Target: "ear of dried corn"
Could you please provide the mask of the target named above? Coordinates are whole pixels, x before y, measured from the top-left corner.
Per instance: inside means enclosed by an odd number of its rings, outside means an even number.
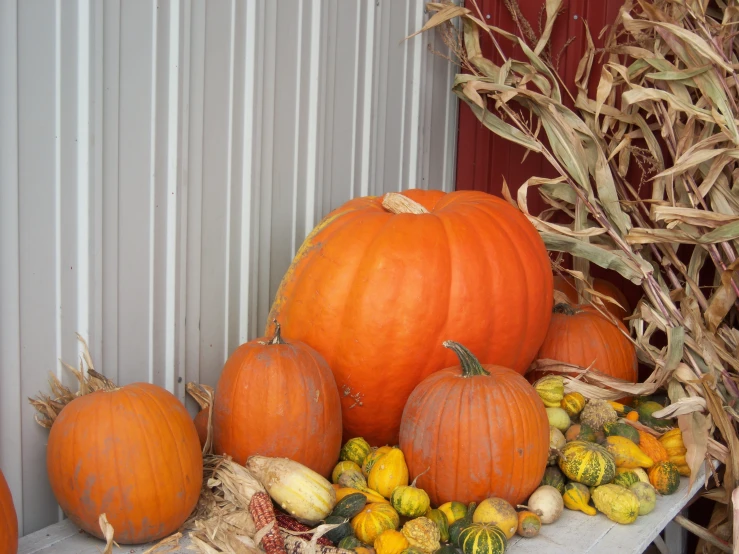
[[[546,20],[541,36],[535,37],[512,0],[506,1],[522,31],[519,37],[488,24],[473,0],[461,7],[446,3],[427,3],[431,16],[422,31],[438,28],[464,71],[456,76],[452,90],[491,132],[543,156],[560,175],[553,179],[533,176],[520,186],[515,199],[504,182],[503,195],[529,218],[554,256],[554,270],[562,273],[561,253],[571,254],[575,262],[568,274],[575,278],[579,294],[605,314],[605,297],[594,293],[588,270],[590,263],[614,271],[643,288],[643,296],[628,321],[640,361],[655,369],[646,382],[635,385],[616,381],[587,368],[575,368],[550,360],[539,360],[536,365],[577,375],[565,377],[567,388],[597,399],[649,394],[666,389],[685,441],[693,477],[706,458],[721,457],[727,464],[722,500],[731,506],[731,493],[739,484],[739,440],[736,432],[739,371],[737,316],[739,249],[739,81],[738,0],[707,1],[626,0],[614,24],[607,31],[604,48],[596,50],[586,26],[589,47],[580,63],[574,84],[563,82],[545,45],[556,23],[559,1],[546,1]],[[482,56],[480,34],[492,36],[503,65]],[[534,187],[549,207],[541,214],[530,213],[525,196]],[[523,60],[508,58],[496,41],[513,41],[524,54]],[[596,57],[603,62],[598,87],[587,90]],[[562,103],[565,94],[574,98],[574,110]],[[451,23],[461,18],[459,30]]]

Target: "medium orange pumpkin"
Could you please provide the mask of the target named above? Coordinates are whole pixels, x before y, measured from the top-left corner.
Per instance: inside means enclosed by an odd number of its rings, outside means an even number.
[[[586,368],[595,362],[593,369],[607,375],[633,383],[637,382],[637,358],[634,345],[622,332],[627,332],[625,327],[620,321],[617,326],[591,306],[570,306],[566,304],[557,304],[554,309],[548,332],[538,354],[538,359],[550,359],[581,366]],[[535,371],[526,376],[533,382],[547,373]]]
[[[427,492],[434,507],[453,500],[464,503],[480,502],[489,497],[501,498],[514,505],[520,504],[540,485],[546,466],[549,453],[549,423],[544,405],[533,387],[519,374],[509,369],[493,365],[481,365],[469,350],[456,342],[447,341],[443,344],[459,355],[460,365],[436,372],[420,383],[410,396],[404,411],[400,431],[400,446],[405,455],[411,477],[418,477],[417,486]]]
[[[2,471],[0,471],[0,552],[7,553],[16,553],[18,546],[18,522],[12,496]]]
[[[146,383],[136,383],[109,391],[97,391],[77,398],[64,407],[51,428],[47,446],[47,470],[52,490],[60,506],[74,524],[98,538],[103,538],[98,522],[99,516],[104,513],[115,531],[115,540],[121,544],[142,544],[160,539],[176,531],[188,517],[198,501],[202,483],[203,463],[197,432],[188,412],[176,397],[161,387]]]
[[[339,457],[342,436],[340,399],[334,378],[326,362],[317,351],[300,342],[283,340],[278,326],[273,337],[253,340],[239,346],[227,360],[217,385],[213,410],[214,446],[216,454],[228,454],[242,466],[251,455],[288,458],[304,465],[324,476],[329,476]]]
[[[270,317],[279,319],[286,335],[311,345],[325,357],[336,378],[342,399],[344,440],[361,435],[373,446],[396,444],[404,404],[415,386],[430,373],[454,365],[454,355],[442,348],[440,337],[450,336],[470,347],[483,362],[502,365],[524,373],[545,336],[552,305],[552,274],[548,256],[539,235],[523,214],[501,199],[479,191],[456,191],[448,194],[437,190],[411,190],[398,194],[353,199],[328,215],[305,240],[277,291]]]
[[[610,302],[603,300],[605,306],[612,315],[621,321],[626,317],[631,314],[631,307],[629,302],[622,290],[612,283],[604,279],[594,278],[592,288],[597,292],[609,296],[621,305],[618,306]],[[556,275],[553,282],[555,290],[565,293],[571,304],[575,305],[579,304],[577,291],[572,278],[566,278]]]

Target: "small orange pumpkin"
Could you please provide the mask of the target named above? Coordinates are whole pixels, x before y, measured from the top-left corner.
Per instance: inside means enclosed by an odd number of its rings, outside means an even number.
[[[149,383],[135,383],[120,388],[98,391],[75,398],[59,414],[50,430],[47,446],[47,471],[52,490],[60,506],[74,524],[98,538],[104,538],[98,523],[100,514],[105,513],[109,522],[115,529],[115,539],[120,544],[140,544],[155,541],[171,534],[182,525],[197,503],[201,490],[203,465],[199,439],[192,419],[182,403],[167,390]]]
[[[660,494],[667,495],[675,493],[678,490],[680,482],[680,475],[677,466],[671,462],[666,461],[656,463],[649,471],[648,474],[650,482]]]
[[[571,306],[563,303],[555,305],[547,334],[538,353],[538,359],[551,359],[587,368],[594,364],[594,369],[604,374],[633,383],[637,382],[637,357],[634,345],[628,337],[628,333],[624,325],[620,322],[616,325],[591,306]],[[532,371],[526,376],[533,383],[547,372]]]
[[[593,278],[593,290],[610,297],[620,304],[619,306],[602,299],[606,309],[618,319],[622,320],[631,313],[631,309],[630,304],[624,293],[614,284],[604,279]],[[579,304],[577,291],[572,278],[566,279],[559,275],[555,275],[553,280],[554,290],[562,292],[566,295],[571,304],[575,305]]]
[[[18,546],[18,521],[11,493],[2,472],[0,470],[0,552],[7,553],[16,553]]]
[[[405,455],[411,477],[418,477],[418,486],[427,492],[432,504],[436,506],[452,501],[467,503],[480,502],[489,497],[501,498],[514,505],[521,504],[540,484],[548,460],[550,428],[544,404],[534,388],[522,376],[510,369],[493,365],[482,365],[468,349],[456,342],[446,341],[443,345],[453,350],[459,357],[459,365],[433,373],[418,385],[409,398],[404,411],[400,431],[400,446]],[[498,424],[490,425],[493,411]],[[497,474],[502,478],[489,478]]]
[[[278,324],[273,337],[256,339],[241,345],[228,358],[217,385],[213,410],[214,453],[230,455],[238,464],[244,464],[251,455],[288,458],[304,465],[325,477],[329,477],[340,454],[342,435],[340,398],[333,375],[324,358],[310,346],[300,342],[283,340]]]
[[[518,523],[517,534],[525,538],[531,538],[537,535],[541,528],[541,518],[535,513],[529,510],[518,512]]]

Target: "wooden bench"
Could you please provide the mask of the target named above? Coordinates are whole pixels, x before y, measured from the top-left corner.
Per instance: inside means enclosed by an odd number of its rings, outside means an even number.
[[[684,533],[672,520],[701,489],[704,485],[705,471],[701,470],[691,488],[687,478],[682,478],[679,490],[673,495],[658,498],[655,510],[647,516],[639,517],[635,523],[628,525],[619,525],[609,520],[602,514],[591,516],[565,509],[561,518],[554,524],[542,527],[540,534],[531,540],[515,536],[509,543],[506,554],[641,554],[655,541],[660,551],[666,554],[681,554],[684,547]],[[76,528],[68,519],[23,537],[20,541],[18,554],[99,554],[105,544]],[[114,549],[117,554],[141,554],[152,546],[127,546]],[[180,541],[180,548],[172,553],[191,554],[195,551],[185,536]],[[666,542],[658,536],[665,529],[670,536]]]

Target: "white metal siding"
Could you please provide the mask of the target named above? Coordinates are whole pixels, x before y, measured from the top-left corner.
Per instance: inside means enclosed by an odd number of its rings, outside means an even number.
[[[142,380],[163,385],[184,399],[186,381],[215,384],[225,358],[239,343],[260,335],[279,280],[305,236],[323,216],[352,197],[413,187],[453,189],[457,105],[449,92],[453,67],[427,50],[431,35],[400,42],[424,23],[423,0],[185,0],[181,2],[138,0],[5,0],[0,3],[0,393],[0,467],[9,481],[24,535],[60,518],[44,472],[46,432],[36,425],[27,398],[45,389],[50,370],[70,382],[57,360],[74,363],[79,354],[75,330],[88,339],[97,368],[121,384]]]

